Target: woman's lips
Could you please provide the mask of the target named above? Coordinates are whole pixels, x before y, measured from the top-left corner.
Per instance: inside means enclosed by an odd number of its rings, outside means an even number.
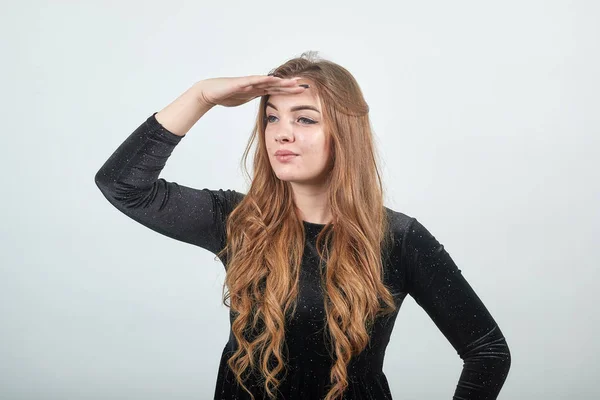
[[[298,156],[294,154],[287,154],[285,155],[278,155],[277,154],[276,159],[281,162],[286,162],[291,160]]]

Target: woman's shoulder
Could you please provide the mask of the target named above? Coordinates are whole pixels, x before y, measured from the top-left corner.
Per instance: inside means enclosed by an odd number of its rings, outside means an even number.
[[[419,246],[435,238],[435,237],[422,222],[413,215],[412,215],[385,207],[389,218],[389,223],[390,229],[395,239],[396,244],[404,244],[405,241],[412,244]]]
[[[410,228],[416,219],[413,216],[401,211],[395,210],[384,206],[386,212],[388,217],[389,225],[390,229],[395,237],[403,237]]]

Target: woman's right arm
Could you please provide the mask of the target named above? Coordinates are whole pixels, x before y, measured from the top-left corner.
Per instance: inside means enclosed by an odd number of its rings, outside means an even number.
[[[202,100],[203,86],[203,82],[199,81],[162,110],[155,114],[156,120],[168,131],[178,136],[184,136],[198,120],[214,106]]]
[[[162,110],[153,114],[132,133],[125,140],[114,152],[95,175],[95,182],[108,201],[119,210],[134,220],[159,233],[181,241],[199,246],[216,253],[225,246],[225,219],[245,195],[233,190],[223,190],[195,189],[167,181],[159,176],[173,150],[195,123],[215,105],[234,107],[266,94],[281,93],[301,93],[306,89],[298,86],[296,80],[260,75],[249,76],[212,78],[199,81]]]
[[[125,140],[114,152],[95,175],[95,183],[108,201],[120,211],[134,220],[155,231],[171,238],[202,247],[214,253],[218,252],[224,246],[224,225],[226,217],[244,195],[232,190],[223,190],[195,189],[167,181],[159,176],[173,150],[195,123],[214,106],[201,101],[201,80],[189,89],[161,111],[153,114],[128,136]]]

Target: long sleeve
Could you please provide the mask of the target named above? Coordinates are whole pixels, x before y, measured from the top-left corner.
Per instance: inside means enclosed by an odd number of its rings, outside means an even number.
[[[407,276],[408,292],[429,316],[458,353],[463,362],[463,368],[452,400],[483,400],[496,399],[507,377],[511,363],[511,355],[506,341],[500,329],[491,315],[455,264],[444,247],[420,222],[413,218],[406,232],[403,242],[403,260],[407,267]]]
[[[167,181],[159,176],[173,150],[184,136],[178,136],[164,128],[156,119],[154,113],[132,133],[125,140],[114,152],[95,175],[95,183],[109,202],[120,211],[134,220],[159,233],[177,240],[202,247],[216,254],[224,245],[225,234],[224,229],[226,217],[243,195],[233,190],[223,190],[195,189]]]

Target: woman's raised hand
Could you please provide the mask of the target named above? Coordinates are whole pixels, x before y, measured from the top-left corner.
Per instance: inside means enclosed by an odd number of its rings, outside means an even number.
[[[271,94],[295,94],[303,92],[305,88],[297,84],[297,78],[293,79],[287,79],[266,75],[253,75],[251,76],[211,78],[198,82],[201,89],[199,100],[211,106],[220,105],[227,107],[235,107],[261,96]]]

